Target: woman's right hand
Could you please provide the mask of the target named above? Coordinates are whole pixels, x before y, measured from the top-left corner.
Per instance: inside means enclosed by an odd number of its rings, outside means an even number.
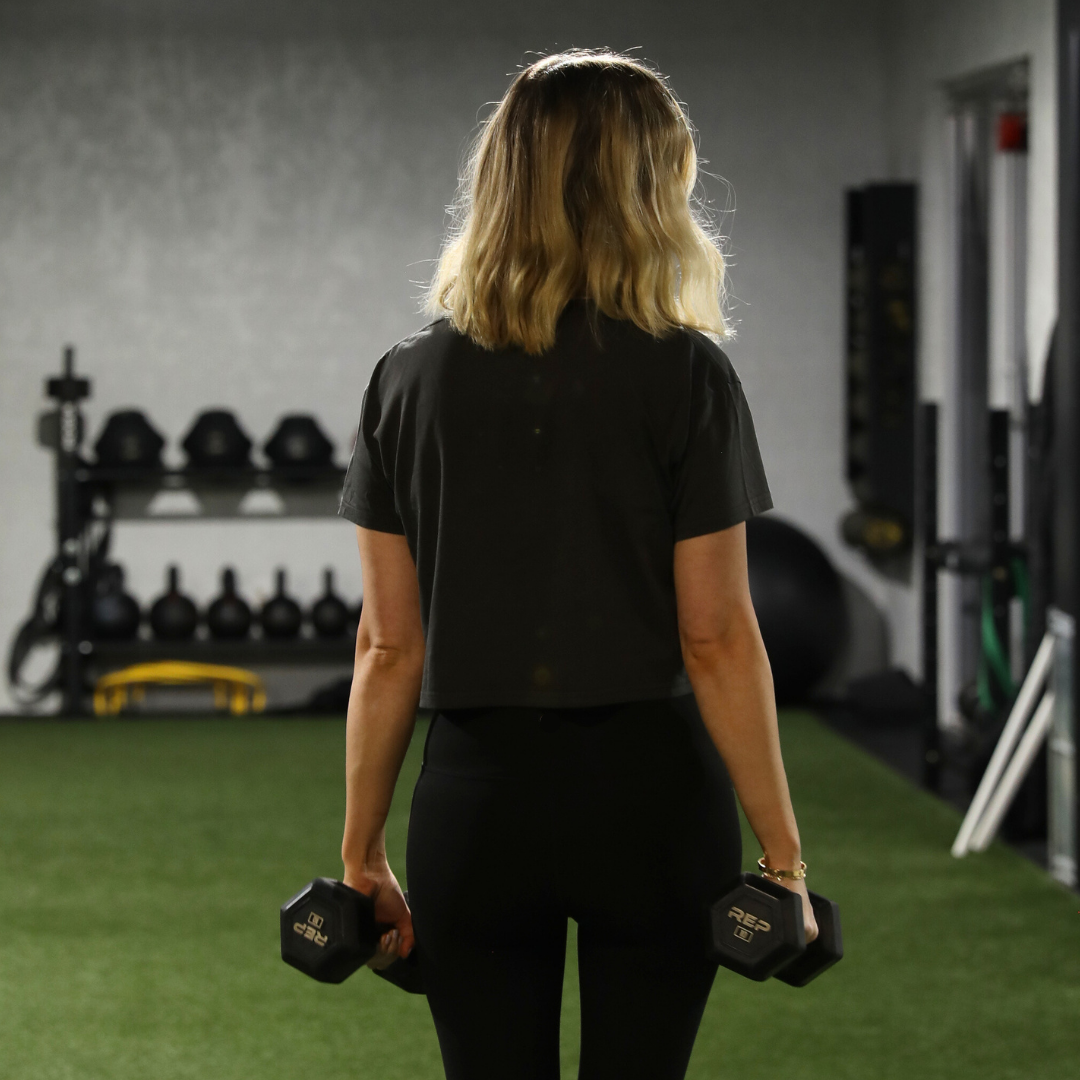
[[[375,954],[366,964],[372,968],[383,969],[399,958],[406,958],[411,952],[415,944],[412,915],[399,884],[386,862],[373,869],[352,870],[347,867],[343,881],[346,885],[370,897],[374,904],[375,921],[389,927],[378,940]]]
[[[792,891],[797,893],[802,897],[803,915],[806,942],[808,946],[818,935],[819,930],[808,893],[807,887],[804,879],[785,879],[780,880],[780,884]],[[775,881],[775,877],[769,879]]]

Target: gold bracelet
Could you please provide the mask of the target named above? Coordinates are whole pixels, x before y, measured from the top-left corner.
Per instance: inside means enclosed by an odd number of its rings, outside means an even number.
[[[806,863],[801,861],[797,870],[789,870],[777,869],[767,866],[764,857],[758,859],[758,867],[762,871],[763,875],[780,879],[803,880],[806,876]]]

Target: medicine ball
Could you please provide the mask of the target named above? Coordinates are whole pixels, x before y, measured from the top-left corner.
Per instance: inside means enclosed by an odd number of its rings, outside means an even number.
[[[752,600],[772,670],[777,702],[786,705],[804,700],[808,691],[825,675],[838,658],[847,640],[848,618],[839,575],[818,545],[800,530],[771,516],[757,516],[746,522],[749,581]]]
[[[131,640],[137,635],[141,619],[141,612],[137,601],[129,594],[124,591],[124,570],[117,564],[106,564],[94,583],[90,609],[90,624],[93,637],[106,640]]]
[[[279,466],[321,466],[331,463],[334,448],[332,443],[322,431],[314,417],[302,414],[292,414],[283,417],[274,433],[264,445],[264,452],[269,460]]]
[[[190,466],[197,468],[226,467],[240,467],[250,464],[250,451],[252,443],[231,411],[219,409],[200,412],[182,443]]]
[[[115,411],[109,415],[94,447],[98,465],[108,467],[137,468],[157,468],[161,466],[161,453],[165,440],[153,427],[142,411],[132,409]]]
[[[179,571],[177,566],[173,565],[168,568],[167,577],[167,591],[153,602],[149,614],[149,622],[154,635],[157,639],[174,641],[191,639],[195,634],[198,623],[198,613],[196,605],[190,598],[179,591]]]
[[[229,567],[222,572],[222,593],[212,602],[207,610],[207,624],[212,636],[218,639],[241,639],[247,637],[252,621],[252,614],[249,605],[237,594],[235,572]]]

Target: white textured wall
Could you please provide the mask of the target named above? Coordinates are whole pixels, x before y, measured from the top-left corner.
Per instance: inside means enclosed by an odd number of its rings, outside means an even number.
[[[883,50],[876,5],[850,0],[828,3],[593,4],[580,13],[568,3],[518,16],[509,5],[475,5],[447,14],[434,5],[407,5],[378,15],[328,0],[310,4],[80,4],[49,1],[0,10],[0,366],[0,642],[5,648],[52,540],[51,461],[31,440],[32,419],[65,341],[77,344],[80,367],[95,380],[88,413],[92,435],[108,410],[142,406],[166,435],[180,437],[198,408],[233,406],[252,435],[262,438],[286,409],[316,412],[345,454],[370,366],[389,345],[422,323],[415,298],[436,254],[462,148],[485,103],[498,97],[527,50],[582,45],[636,46],[668,72],[700,130],[702,154],[734,187],[737,210],[725,223],[733,238],[738,340],[730,349],[752,404],[779,512],[806,527],[860,582],[881,592],[872,574],[836,540],[836,519],[850,503],[842,479],[842,189],[887,175]],[[345,591],[361,587],[350,526],[333,520],[299,524],[119,525],[115,547],[140,598],[157,593],[164,564],[176,559],[198,598],[215,592],[218,567],[233,561],[249,596],[266,592],[274,565],[287,564],[298,594],[311,596],[322,564],[336,564]],[[706,191],[722,205],[728,189],[706,177]]]

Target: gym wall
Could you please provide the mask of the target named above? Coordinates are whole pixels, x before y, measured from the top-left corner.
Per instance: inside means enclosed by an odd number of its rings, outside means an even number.
[[[51,457],[32,440],[44,377],[57,369],[64,342],[76,344],[78,367],[95,381],[88,417],[91,439],[112,408],[140,406],[172,441],[166,460],[179,462],[175,444],[201,407],[234,407],[251,436],[261,442],[284,410],[316,413],[346,459],[367,375],[382,351],[424,322],[417,300],[439,245],[465,139],[528,52],[577,45],[636,47],[669,74],[699,130],[704,166],[735,186],[706,175],[703,188],[716,207],[738,206],[722,223],[731,238],[733,311],[740,334],[729,350],[751,400],[778,511],[810,532],[880,604],[892,594],[836,537],[836,520],[849,502],[842,469],[843,189],[888,175],[882,24],[877,6],[854,0],[824,4],[692,2],[577,5],[564,0],[530,13],[487,1],[448,9],[432,2],[384,7],[336,2],[99,2],[10,0],[0,7],[0,492],[0,641],[5,649],[52,541]],[[120,524],[114,546],[135,594],[145,601],[161,591],[165,564],[180,561],[188,590],[203,602],[216,592],[219,567],[233,562],[249,600],[268,596],[275,565],[288,566],[293,591],[305,600],[318,592],[322,565],[336,565],[341,591],[355,597],[361,586],[351,527],[331,520],[284,524]],[[899,661],[912,667],[915,649],[903,634]]]
[[[1041,395],[1043,368],[1056,312],[1056,111],[1055,0],[904,0],[883,5],[886,76],[887,174],[916,180],[919,187],[918,349],[922,398],[942,401],[954,352],[955,303],[953,291],[951,193],[946,131],[947,99],[944,83],[986,68],[1027,57],[1030,65],[1026,335],[1031,395]],[[890,589],[878,597],[890,620],[895,657],[921,675],[918,657],[920,624],[916,587]],[[943,536],[950,535],[949,489],[939,487],[939,512]],[[958,712],[943,678],[939,714],[948,724]],[[941,434],[943,477],[956,473],[947,433]],[[942,626],[943,639],[951,628]]]

